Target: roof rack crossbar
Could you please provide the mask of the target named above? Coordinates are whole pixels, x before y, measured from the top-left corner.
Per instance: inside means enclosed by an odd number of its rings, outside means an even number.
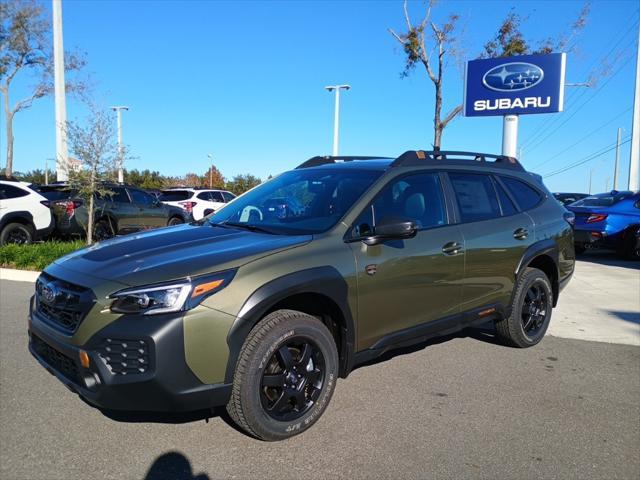
[[[524,171],[522,165],[518,162],[516,158],[502,155],[487,154],[483,153],[458,151],[445,151],[437,150],[433,151],[419,150],[410,150],[399,156],[391,165],[391,167],[424,165],[425,162],[432,162],[436,163],[445,162],[449,164],[463,164],[463,162],[474,161],[492,166],[508,168]]]
[[[357,160],[357,161],[364,160],[369,160],[392,159],[392,157],[372,156],[315,156],[306,161],[299,165],[296,169],[306,168],[318,166],[335,163],[346,162]]]

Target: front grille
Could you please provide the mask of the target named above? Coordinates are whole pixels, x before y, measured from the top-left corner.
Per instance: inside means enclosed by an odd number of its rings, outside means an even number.
[[[49,365],[73,382],[79,384],[80,382],[77,365],[72,359],[49,345],[34,334],[31,334],[32,345],[36,354],[44,360]]]
[[[101,358],[108,367],[112,373],[119,375],[126,375],[144,373],[149,369],[149,349],[146,341],[140,340],[106,339],[96,350]]]
[[[40,317],[53,326],[66,333],[74,333],[95,302],[95,298],[91,290],[56,278],[43,272],[36,282],[36,310]]]

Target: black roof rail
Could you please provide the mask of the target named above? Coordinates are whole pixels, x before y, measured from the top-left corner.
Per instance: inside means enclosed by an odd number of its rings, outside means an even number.
[[[391,167],[408,166],[418,166],[425,165],[426,162],[443,163],[450,165],[464,165],[471,161],[476,161],[489,166],[500,167],[525,171],[525,170],[516,158],[507,156],[472,152],[433,150],[435,151],[414,150],[410,150],[399,156],[391,165]],[[488,159],[494,159],[489,163]]]
[[[296,169],[306,168],[324,165],[333,163],[346,162],[357,160],[369,160],[392,159],[392,157],[372,156],[315,156],[306,161],[299,165]]]

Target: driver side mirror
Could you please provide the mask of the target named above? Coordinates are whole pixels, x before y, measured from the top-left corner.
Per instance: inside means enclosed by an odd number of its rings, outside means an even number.
[[[374,230],[373,235],[366,237],[362,240],[366,245],[371,246],[381,243],[387,240],[412,238],[416,236],[418,229],[416,223],[413,221],[405,218],[391,217],[385,217],[377,224]]]

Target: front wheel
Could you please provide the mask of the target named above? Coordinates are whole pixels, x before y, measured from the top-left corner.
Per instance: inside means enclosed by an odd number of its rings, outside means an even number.
[[[33,240],[33,229],[29,226],[19,223],[10,223],[5,226],[0,234],[0,245],[13,244],[30,244]]]
[[[167,225],[169,226],[173,226],[181,224],[185,223],[184,222],[182,218],[176,216],[174,217],[173,217],[169,220]]]
[[[301,312],[289,310],[279,310],[268,315],[254,328],[245,341],[240,353],[234,377],[233,390],[227,409],[232,419],[249,434],[266,441],[282,440],[303,432],[312,426],[325,411],[334,391],[338,373],[338,356],[335,341],[326,326],[315,318]]]
[[[496,329],[498,336],[506,343],[512,346],[523,348],[534,346],[542,340],[548,328],[551,318],[553,303],[553,293],[549,279],[541,270],[534,268],[526,268],[518,280],[509,317],[496,322]]]

